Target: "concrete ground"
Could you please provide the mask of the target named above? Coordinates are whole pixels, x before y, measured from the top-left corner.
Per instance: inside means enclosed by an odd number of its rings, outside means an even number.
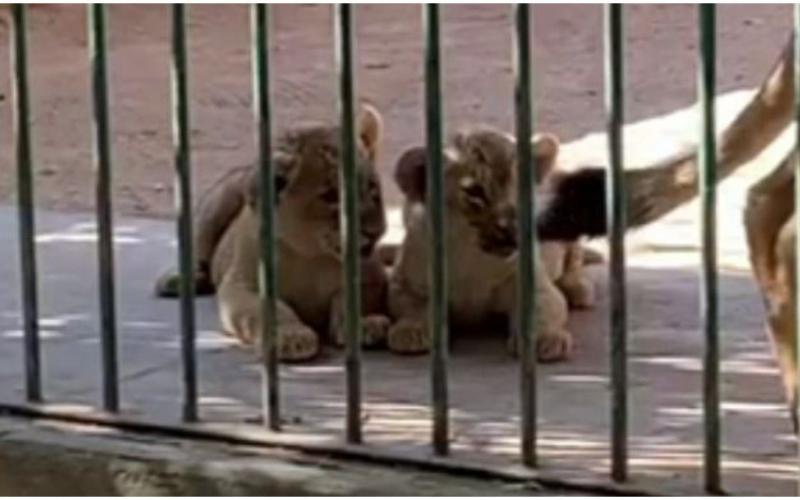
[[[702,455],[701,355],[703,343],[698,317],[697,205],[691,204],[629,238],[630,350],[630,457],[632,485],[656,492],[700,491]],[[720,259],[724,480],[728,492],[791,495],[797,491],[798,456],[769,343],[762,330],[763,311],[747,265],[740,224],[743,189],[776,158],[787,137],[762,162],[723,185],[720,194]],[[123,415],[174,424],[179,421],[181,393],[177,302],[153,299],[152,284],[161,271],[175,264],[174,225],[168,222],[121,217],[115,222]],[[94,216],[38,212],[38,235],[45,398],[54,407],[78,411],[101,401]],[[574,313],[569,324],[578,342],[572,361],[539,367],[539,424],[542,475],[584,482],[605,482],[609,465],[609,414],[607,304],[603,298],[594,310]],[[518,365],[506,355],[503,335],[461,338],[456,331],[450,366],[453,457],[464,462],[491,464],[518,470]],[[428,361],[427,357],[397,357],[383,351],[364,354],[364,429],[368,446],[423,457],[430,455]],[[198,300],[198,348],[202,419],[222,429],[233,429],[250,437],[270,437],[259,428],[259,366],[253,356],[219,333],[212,300]],[[282,366],[282,401],[286,424],[283,440],[316,444],[341,443],[344,411],[343,363],[339,352],[330,350],[314,363]],[[0,403],[21,403],[24,398],[15,210],[8,206],[0,208],[0,231],[5,235],[0,251],[0,343]],[[690,111],[630,127],[627,137],[631,162],[665,154],[696,134]],[[604,151],[602,136],[590,136],[565,148],[565,163]],[[723,124],[744,101],[747,93],[726,95],[719,108]],[[606,286],[606,269],[593,267],[600,297]]]
[[[412,467],[387,467],[363,462],[339,460],[282,450],[265,450],[247,446],[202,442],[185,439],[149,437],[123,432],[107,432],[92,426],[2,418],[0,422],[0,495],[23,496],[143,496],[400,496],[512,496],[569,495],[577,492],[551,487],[545,488],[533,482],[468,477],[420,470]]]

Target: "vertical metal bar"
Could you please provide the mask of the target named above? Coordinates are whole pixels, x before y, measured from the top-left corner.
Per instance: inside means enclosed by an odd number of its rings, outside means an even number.
[[[277,340],[277,262],[275,236],[276,229],[274,209],[275,205],[275,192],[274,177],[271,156],[271,129],[269,35],[269,6],[264,4],[256,4],[251,7],[254,111],[254,118],[256,123],[260,186],[259,206],[261,223],[260,228],[260,294],[262,317],[262,358],[263,362],[262,391],[262,399],[264,422],[274,431],[280,430],[280,402]]]
[[[624,236],[625,232],[625,200],[623,170],[624,79],[623,14],[621,4],[611,4],[605,6],[605,93],[610,167],[606,181],[606,203],[608,226],[610,259],[609,266],[609,294],[611,298],[610,323],[611,341],[612,428],[611,432],[612,456],[611,475],[614,481],[625,481],[628,475],[627,466],[627,321]]]
[[[105,409],[110,412],[117,412],[119,408],[117,356],[117,331],[114,274],[113,228],[111,186],[112,181],[110,131],[108,105],[106,11],[102,4],[93,4],[88,7],[90,54],[92,79],[92,88],[94,139],[94,167],[96,174],[96,206],[98,226],[99,291],[100,295],[102,370],[103,372],[103,399]]]
[[[42,399],[38,310],[37,272],[35,238],[34,201],[32,165],[33,161],[32,156],[27,65],[26,18],[26,6],[19,4],[11,4],[13,41],[12,55],[13,65],[14,115],[14,130],[17,166],[19,234],[22,277],[22,298],[26,383],[26,396],[29,401],[38,402]]]
[[[340,225],[342,229],[342,247],[345,251],[344,257],[345,321],[346,343],[345,363],[346,367],[347,405],[346,434],[348,442],[359,444],[362,440],[361,417],[361,332],[360,311],[361,307],[360,272],[360,232],[358,200],[359,178],[356,161],[355,134],[353,64],[353,17],[350,4],[338,4],[336,8],[335,24],[336,42],[336,62],[339,80],[339,109],[341,125],[341,166],[339,179],[340,197],[344,202],[340,215]]]
[[[192,218],[192,207],[190,157],[190,130],[185,22],[185,5],[175,3],[172,7],[172,66],[173,136],[175,159],[178,220],[177,224],[180,280],[180,303],[184,391],[183,414],[184,421],[196,421],[198,417],[197,406],[197,384],[195,338],[195,311],[194,268]]]
[[[700,184],[701,198],[702,262],[702,277],[701,310],[706,342],[704,354],[704,372],[703,383],[705,440],[704,459],[704,478],[706,491],[721,492],[720,459],[720,426],[718,308],[717,246],[716,235],[716,192],[715,91],[715,4],[700,4],[699,9],[699,21],[700,41],[699,80],[701,115]]]
[[[535,170],[531,148],[531,139],[533,130],[532,87],[530,49],[530,12],[528,4],[518,4],[514,7],[515,21],[514,53],[515,87],[515,105],[519,220],[520,246],[518,259],[518,307],[517,330],[521,338],[520,385],[521,395],[521,457],[524,464],[530,467],[537,466],[537,397],[536,376],[535,325],[536,303],[535,298],[535,274],[534,257],[536,250],[536,234],[534,230],[535,179],[533,174]]]
[[[796,132],[796,153],[798,157],[795,163],[794,182],[794,199],[796,208],[800,199],[800,4],[796,4],[794,10],[794,31],[793,35],[794,53],[794,97]],[[800,372],[798,372],[794,395],[793,422],[796,430],[799,424],[798,420],[800,416]],[[796,364],[800,366],[800,321],[795,319],[795,348]],[[796,238],[794,250],[800,249],[800,219],[797,215],[795,210]],[[800,264],[796,264],[794,280],[796,284],[800,282]],[[795,305],[796,311],[796,318],[800,318],[800,295]],[[800,470],[800,444],[798,450],[798,467]],[[800,473],[798,478],[798,496],[800,496]]]
[[[433,431],[432,435],[434,452],[439,455],[446,455],[449,449],[448,394],[447,369],[448,355],[447,278],[445,237],[445,210],[443,190],[444,179],[443,166],[443,126],[441,90],[439,16],[439,6],[435,4],[425,4],[423,17],[425,37],[425,80],[426,136],[428,161],[427,178],[427,198],[430,253],[429,266],[429,275],[431,286],[430,315],[429,326],[432,330],[432,363]]]

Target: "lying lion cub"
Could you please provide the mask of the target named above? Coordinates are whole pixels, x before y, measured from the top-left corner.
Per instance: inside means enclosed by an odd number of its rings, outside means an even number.
[[[339,128],[326,126],[309,126],[290,131],[279,140],[274,149],[273,162],[277,195],[277,246],[279,300],[278,305],[278,349],[280,359],[294,361],[309,359],[319,353],[319,333],[340,345],[343,341],[342,323],[342,254],[339,225]],[[211,189],[197,208],[197,266],[195,284],[199,293],[217,292],[220,317],[223,329],[247,344],[259,343],[261,338],[261,320],[258,289],[259,245],[258,240],[260,221],[257,209],[258,173],[254,167],[243,167],[232,171]],[[358,161],[360,172],[360,207],[363,304],[363,342],[368,347],[385,341],[389,322],[385,312],[386,275],[374,252],[375,245],[386,229],[384,206],[375,161],[382,136],[382,120],[375,108],[364,106],[359,116]],[[176,296],[178,279],[173,272],[160,278],[156,288],[159,296]]]
[[[457,134],[445,151],[445,202],[447,206],[447,229],[446,240],[449,268],[449,313],[452,324],[464,326],[475,326],[497,316],[505,317],[514,324],[517,267],[516,182],[515,141],[506,134],[487,127],[477,127]],[[426,155],[424,148],[412,148],[402,155],[396,167],[396,181],[407,198],[404,214],[407,230],[389,285],[389,308],[395,322],[390,329],[388,339],[390,350],[403,353],[420,353],[430,349],[429,331],[427,327],[428,301],[428,237],[425,204]],[[571,244],[554,243],[542,249],[551,262],[544,266],[541,254],[537,256],[537,350],[540,361],[554,361],[566,358],[572,349],[572,338],[565,328],[567,317],[567,302],[553,281],[561,278],[569,296],[580,305],[590,305],[593,297],[592,285],[580,275],[569,274],[565,270],[582,266],[581,248],[577,243]],[[543,178],[554,166],[559,144],[554,135],[535,135],[531,141],[538,179]],[[517,336],[512,334],[508,343],[513,355],[517,352]]]

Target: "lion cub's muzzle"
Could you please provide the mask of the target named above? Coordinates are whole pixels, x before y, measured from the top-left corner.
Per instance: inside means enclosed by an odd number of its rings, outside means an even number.
[[[511,208],[506,208],[498,213],[489,220],[482,221],[484,222],[478,225],[478,235],[479,245],[482,251],[500,257],[505,258],[509,257],[516,252],[519,246],[519,241],[517,230],[516,211]]]
[[[499,230],[486,234],[482,234],[479,240],[479,243],[482,250],[490,254],[505,258],[510,256],[516,252],[518,248],[518,239],[516,231]]]

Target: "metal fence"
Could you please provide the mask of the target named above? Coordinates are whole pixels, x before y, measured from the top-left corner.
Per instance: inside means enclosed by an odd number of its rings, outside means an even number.
[[[627,324],[625,280],[623,158],[623,6],[614,4],[605,6],[605,88],[610,166],[607,178],[607,214],[610,252],[611,342],[611,478],[621,483],[628,478]],[[706,341],[704,357],[703,395],[705,420],[704,485],[708,492],[721,492],[719,366],[715,215],[715,5],[698,5],[701,130],[702,318]],[[431,376],[433,415],[432,447],[436,455],[448,454],[448,355],[446,248],[443,235],[446,222],[443,187],[443,131],[440,42],[440,6],[430,3],[421,7],[424,21],[425,114],[428,163],[428,204],[430,216],[430,325],[432,329]],[[521,434],[521,462],[530,468],[537,465],[535,330],[535,271],[536,237],[534,221],[533,160],[528,143],[533,131],[530,6],[522,4],[514,7],[514,36],[515,110],[519,184],[519,330],[522,334],[523,353],[520,364]],[[340,199],[344,200],[341,215],[344,261],[347,407],[345,433],[347,443],[361,444],[360,267],[354,105],[356,84],[353,73],[354,27],[353,7],[346,4],[335,6],[336,67],[338,72],[341,149]],[[271,124],[269,41],[269,6],[253,5],[251,19],[254,116],[260,174],[261,307],[265,321],[263,335],[263,420],[271,430],[280,430],[281,402],[276,339],[276,225],[273,211],[275,195],[271,161]],[[98,241],[104,411],[116,413],[120,406],[118,372],[111,180],[113,175],[108,101],[106,7],[92,4],[88,8],[92,91]],[[175,4],[172,8],[172,103],[174,158],[176,186],[183,380],[183,419],[190,423],[198,420],[193,271],[189,77],[186,40],[186,6]],[[30,403],[42,402],[34,206],[25,5],[11,5],[12,20],[13,98],[21,263],[26,395]]]

